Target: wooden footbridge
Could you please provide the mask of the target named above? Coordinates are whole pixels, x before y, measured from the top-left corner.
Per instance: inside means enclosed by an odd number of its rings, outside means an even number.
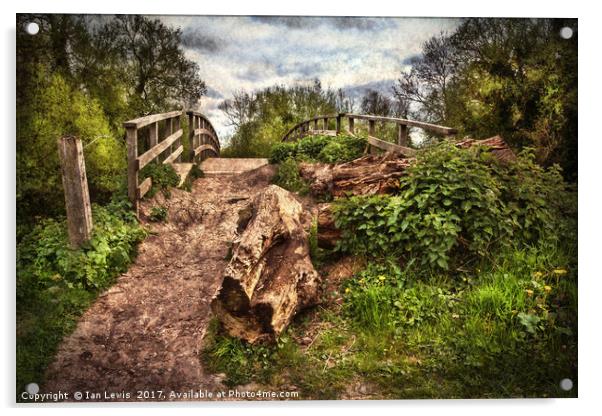
[[[128,174],[128,195],[137,213],[140,199],[148,192],[152,185],[151,177],[140,178],[142,168],[153,161],[172,165],[183,183],[195,163],[199,164],[205,175],[210,176],[235,174],[258,168],[268,163],[268,159],[224,159],[219,157],[221,148],[218,136],[212,124],[206,116],[198,112],[181,110],[166,113],[150,115],[124,122],[127,136]],[[342,132],[352,135],[356,133],[355,120],[367,122],[368,143],[372,147],[387,151],[397,152],[407,156],[415,155],[415,150],[409,147],[408,133],[409,127],[420,128],[430,133],[445,136],[455,135],[456,129],[417,121],[389,117],[344,113],[334,115],[323,115],[304,120],[295,125],[282,137],[282,141],[294,141],[309,135],[322,135],[335,136]],[[394,123],[397,127],[397,144],[376,137],[376,123]],[[187,114],[188,128],[187,146],[184,146],[181,118]],[[184,154],[184,148],[188,148],[188,155]],[[343,126],[344,120],[348,126]]]

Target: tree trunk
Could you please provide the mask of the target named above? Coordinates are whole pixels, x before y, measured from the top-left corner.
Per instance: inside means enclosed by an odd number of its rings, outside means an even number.
[[[226,268],[222,285],[218,294],[212,302],[212,309],[229,334],[252,343],[273,341],[290,322],[296,313],[305,308],[317,304],[319,297],[320,278],[310,261],[308,236],[301,223],[302,206],[289,192],[273,184],[256,197],[239,215],[239,226],[240,238],[234,242],[231,261]]]
[[[389,153],[383,155],[368,155],[347,163],[335,165],[300,163],[300,175],[311,184],[310,189],[315,196],[324,196],[341,197],[348,194],[357,195],[369,195],[390,193],[397,188],[398,178],[405,174],[405,169],[416,159],[410,158],[402,158],[397,155]]]

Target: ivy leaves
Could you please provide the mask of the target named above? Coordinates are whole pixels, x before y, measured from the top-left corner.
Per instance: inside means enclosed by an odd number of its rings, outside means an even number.
[[[400,186],[398,195],[358,196],[337,200],[334,206],[335,225],[342,230],[342,238],[338,246],[338,250],[375,255],[393,255],[417,259],[421,265],[439,269],[448,269],[452,263],[459,263],[471,256],[485,256],[492,248],[515,243],[529,244],[535,238],[551,238],[550,225],[561,220],[560,211],[552,200],[565,193],[563,181],[557,169],[546,170],[536,165],[528,155],[522,155],[516,163],[503,166],[481,149],[459,149],[447,142],[419,153],[417,162],[408,168],[408,174],[400,179]]]

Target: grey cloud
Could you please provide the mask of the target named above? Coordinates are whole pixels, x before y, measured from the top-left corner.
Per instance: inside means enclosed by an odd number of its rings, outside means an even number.
[[[291,29],[303,29],[314,28],[321,25],[331,25],[337,29],[342,30],[354,30],[365,31],[390,28],[395,26],[394,18],[379,18],[357,17],[324,17],[302,16],[251,16],[252,20],[274,25],[284,26]]]
[[[412,65],[414,64],[416,60],[420,59],[422,55],[420,54],[415,54],[413,55],[412,55],[403,59],[402,62],[403,65]]]
[[[205,96],[211,98],[219,99],[223,99],[224,97],[224,95],[218,91],[213,88],[209,87],[208,86]]]
[[[198,28],[189,27],[184,29],[182,33],[182,44],[186,47],[202,51],[212,52],[216,52],[223,48],[225,43],[224,40],[204,33]]]

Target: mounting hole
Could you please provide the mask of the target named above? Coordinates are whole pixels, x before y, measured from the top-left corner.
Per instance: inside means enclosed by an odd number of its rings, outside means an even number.
[[[39,391],[39,385],[36,383],[28,383],[26,387],[26,392],[32,395],[34,395],[38,393]]]
[[[35,35],[39,32],[40,28],[37,22],[29,22],[25,24],[25,31],[30,35]]]
[[[562,27],[560,31],[560,36],[564,39],[570,39],[573,35],[573,29],[569,27]]]
[[[564,379],[560,381],[560,388],[565,391],[569,391],[572,390],[573,386],[573,383],[571,379],[567,378]]]

